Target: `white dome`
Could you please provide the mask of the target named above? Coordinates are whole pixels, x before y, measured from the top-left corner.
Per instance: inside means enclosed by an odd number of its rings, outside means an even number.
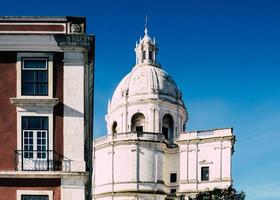
[[[124,77],[117,87],[113,95],[110,107],[114,107],[120,103],[124,97],[130,98],[131,97],[139,97],[136,99],[140,99],[142,95],[146,100],[148,94],[152,98],[165,99],[174,102],[178,102],[182,105],[181,93],[174,81],[168,73],[156,66],[151,65],[147,65],[138,65],[133,68],[131,72]]]
[[[108,134],[123,133],[140,131],[164,134],[164,138],[171,139],[177,138],[180,132],[184,131],[184,125],[187,121],[187,112],[181,97],[181,92],[174,81],[168,73],[161,69],[161,68],[157,61],[157,53],[158,49],[155,40],[151,40],[147,33],[147,29],[146,28],[144,38],[137,43],[135,48],[136,56],[136,64],[132,69],[121,81],[115,90],[111,100],[108,104],[108,110],[105,119],[107,123],[107,128]]]

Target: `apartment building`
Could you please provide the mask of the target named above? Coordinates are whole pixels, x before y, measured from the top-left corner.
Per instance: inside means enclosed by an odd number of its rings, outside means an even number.
[[[0,17],[0,200],[83,200],[91,198],[92,156],[93,99],[94,40],[94,36],[86,34],[86,19],[82,17]]]

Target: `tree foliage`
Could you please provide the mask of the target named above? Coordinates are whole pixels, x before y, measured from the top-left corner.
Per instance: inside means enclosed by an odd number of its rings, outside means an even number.
[[[214,190],[202,192],[198,193],[195,198],[191,198],[188,200],[245,200],[245,194],[243,191],[239,192],[237,191],[232,187],[227,187],[229,188],[221,189],[215,188]]]

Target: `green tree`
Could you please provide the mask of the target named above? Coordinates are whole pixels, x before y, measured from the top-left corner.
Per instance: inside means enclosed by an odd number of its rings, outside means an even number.
[[[214,190],[201,192],[197,194],[195,198],[190,198],[190,200],[245,200],[245,194],[243,191],[239,192],[237,191],[232,187],[227,187],[229,188],[221,189],[215,188]]]

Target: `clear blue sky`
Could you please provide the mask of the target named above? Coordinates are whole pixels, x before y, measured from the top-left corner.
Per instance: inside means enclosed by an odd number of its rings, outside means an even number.
[[[151,1],[145,0],[84,0],[50,0],[46,1],[30,0],[2,0],[0,3],[1,15],[78,15],[87,17],[88,27],[88,32],[96,34],[95,95],[95,136],[105,135],[105,116],[107,102],[121,78],[131,69],[135,62],[134,51],[135,42],[143,33],[144,15],[149,14],[149,34],[156,37],[160,49],[159,54],[159,60],[165,70],[171,74],[183,92],[184,98],[189,114],[188,130],[208,129],[222,127],[234,127],[234,131],[237,137],[233,162],[234,186],[245,191],[249,200],[280,200],[280,194],[280,105],[280,55],[280,2],[268,0],[229,0],[225,1],[193,0],[155,0]]]

